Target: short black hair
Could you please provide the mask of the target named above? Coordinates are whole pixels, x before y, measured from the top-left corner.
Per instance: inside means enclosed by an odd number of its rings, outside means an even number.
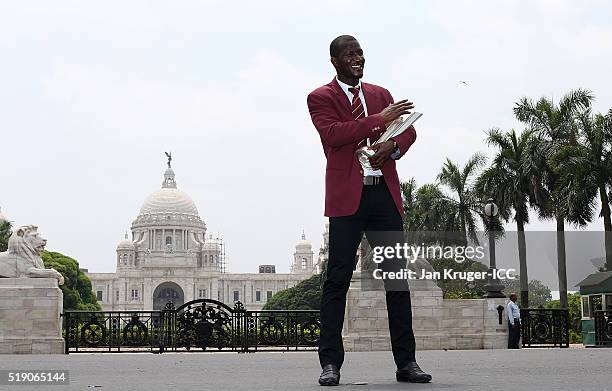
[[[343,44],[348,41],[356,41],[356,38],[352,36],[348,35],[342,35],[337,37],[331,42],[330,47],[330,56],[333,57],[337,57],[341,52],[343,48]]]

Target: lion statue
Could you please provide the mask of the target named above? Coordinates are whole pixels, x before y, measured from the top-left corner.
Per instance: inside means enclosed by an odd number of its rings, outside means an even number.
[[[41,237],[37,230],[39,227],[32,225],[19,227],[10,237],[8,243],[8,251],[0,253],[0,277],[9,278],[29,277],[40,278],[56,278],[60,286],[64,283],[64,279],[61,273],[52,268],[44,268],[44,264],[40,255],[48,241]]]

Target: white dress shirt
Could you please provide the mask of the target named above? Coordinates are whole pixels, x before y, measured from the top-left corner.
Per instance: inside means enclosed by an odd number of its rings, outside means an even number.
[[[514,320],[518,318],[520,322],[520,310],[518,305],[512,301],[510,300],[507,304],[507,308],[506,306],[508,320],[511,325],[514,325]]]
[[[353,94],[349,90],[349,88],[354,88],[354,87],[342,82],[336,77],[338,83],[346,95],[349,101],[349,104],[352,104]],[[355,86],[359,88],[359,97],[361,101],[362,105],[364,109],[364,117],[368,115],[368,111],[365,98],[361,84],[360,80],[357,86]],[[381,170],[375,170],[364,168],[363,176],[383,176]],[[368,147],[370,144],[370,138],[367,139]]]
[[[349,100],[349,104],[352,104],[353,94],[349,90],[349,88],[354,88],[354,87],[342,82],[336,76],[336,79],[341,88],[344,92]],[[364,109],[364,117],[368,115],[367,105],[360,80],[357,86],[355,86],[359,88],[359,97],[361,101],[362,105]],[[383,176],[381,170],[373,170],[364,168],[363,176]],[[391,159],[396,160],[401,156],[401,152],[398,146],[394,152],[390,156]],[[368,137],[367,141],[368,147],[370,144],[370,140]]]

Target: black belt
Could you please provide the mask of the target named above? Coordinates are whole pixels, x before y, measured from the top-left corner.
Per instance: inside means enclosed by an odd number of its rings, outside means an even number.
[[[381,184],[385,183],[384,182],[383,176],[364,176],[363,179],[363,184],[367,186],[373,186]]]

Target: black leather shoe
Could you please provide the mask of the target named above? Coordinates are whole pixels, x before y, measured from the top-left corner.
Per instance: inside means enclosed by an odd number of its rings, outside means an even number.
[[[321,386],[336,386],[339,384],[340,374],[338,367],[332,364],[328,364],[323,367],[323,369],[318,381]]]
[[[416,362],[411,362],[402,368],[401,368],[396,371],[396,377],[397,381],[402,382],[423,383],[427,383],[432,380],[432,376],[429,374],[423,372]]]

